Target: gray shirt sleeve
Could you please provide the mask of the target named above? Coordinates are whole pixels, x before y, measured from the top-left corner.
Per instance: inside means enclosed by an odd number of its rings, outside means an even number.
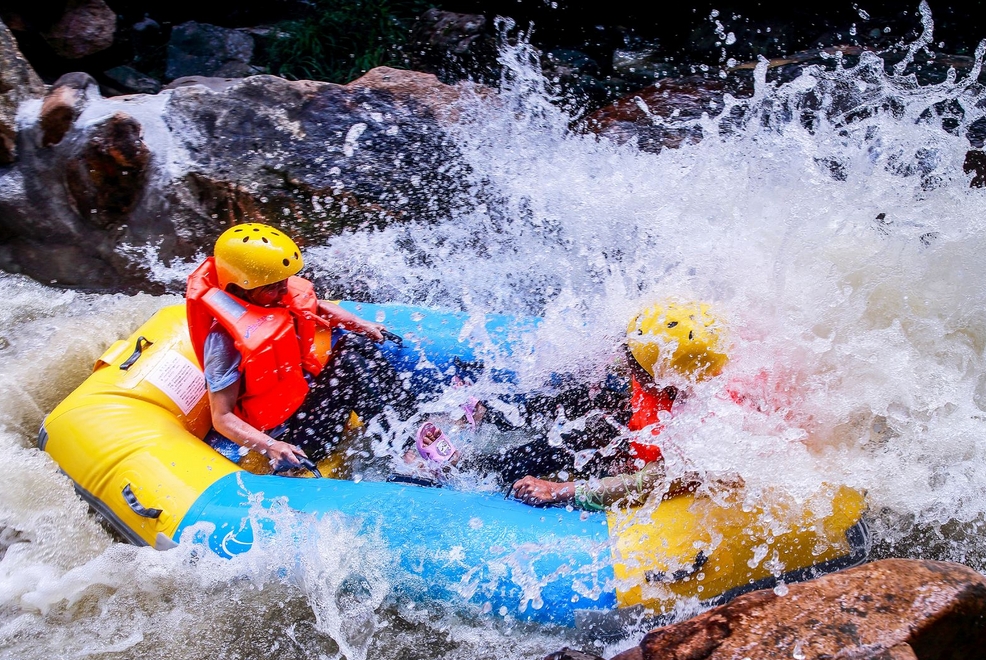
[[[218,325],[209,332],[206,338],[203,351],[204,373],[208,389],[212,392],[220,391],[239,381],[240,377],[239,367],[241,363],[241,355],[235,346],[234,341],[225,329]]]

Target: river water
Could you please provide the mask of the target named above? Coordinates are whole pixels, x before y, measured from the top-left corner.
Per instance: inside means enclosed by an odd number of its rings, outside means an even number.
[[[694,395],[714,416],[677,417],[667,432],[685,461],[698,471],[740,473],[753,493],[779,488],[797,497],[829,482],[866,490],[875,557],[897,556],[958,561],[986,571],[986,369],[986,287],[981,262],[986,249],[986,190],[971,188],[962,164],[970,145],[966,130],[985,113],[986,97],[967,72],[923,86],[867,57],[831,71],[812,70],[782,85],[761,69],[754,99],[734,102],[747,119],[727,123],[704,117],[702,142],[654,154],[572,132],[569,118],[552,104],[524,46],[503,50],[507,71],[499,98],[467,104],[455,140],[471,167],[472,199],[443,223],[346,234],[306,253],[312,269],[341,291],[355,288],[378,300],[545,317],[534,341],[536,358],[509,365],[521,374],[521,388],[538,386],[549,372],[596,378],[612,364],[628,319],[641,305],[669,297],[708,301],[729,329],[730,377],[762,389],[776,408],[752,421],[722,406],[713,385]],[[165,553],[121,544],[97,522],[50,459],[33,446],[44,415],[81,382],[106,345],[132,331],[158,307],[181,301],[176,295],[93,295],[50,288],[15,275],[0,277],[0,658],[126,658],[536,658],[569,645],[609,656],[640,639],[604,640],[429,603],[407,603],[394,591],[375,541],[338,525],[301,546],[277,538],[227,562],[186,544]],[[146,265],[177,292],[193,264],[158,264],[150,253]]]

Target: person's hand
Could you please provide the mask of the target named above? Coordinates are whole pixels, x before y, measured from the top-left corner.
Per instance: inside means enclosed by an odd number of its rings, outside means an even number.
[[[358,331],[359,333],[364,335],[371,339],[377,343],[382,343],[384,339],[383,331],[386,330],[386,326],[382,324],[363,320]]]
[[[308,458],[301,448],[289,443],[276,440],[269,444],[263,453],[269,459],[271,467],[275,470],[297,467],[301,467],[300,457]]]
[[[425,447],[429,446],[439,439],[442,435],[442,430],[433,424],[431,424],[426,426],[425,430],[422,434],[422,443]]]
[[[533,506],[540,506],[571,501],[574,497],[575,485],[570,482],[553,482],[540,479],[530,476],[525,476],[513,484],[509,494],[516,499]]]

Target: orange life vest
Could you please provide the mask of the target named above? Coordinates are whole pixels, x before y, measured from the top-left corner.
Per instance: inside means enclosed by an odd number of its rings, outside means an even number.
[[[663,391],[652,388],[644,388],[634,376],[631,382],[631,405],[632,415],[628,423],[628,429],[638,432],[630,443],[632,451],[637,457],[646,463],[659,460],[662,455],[660,447],[656,444],[647,441],[660,434],[663,428],[659,420],[659,412],[670,412],[674,399]],[[639,432],[649,428],[650,438],[642,436]]]
[[[205,340],[216,322],[228,331],[242,357],[240,366],[242,389],[237,402],[236,415],[258,429],[268,430],[284,422],[300,407],[309,389],[305,374],[318,375],[323,365],[315,351],[316,316],[318,303],[312,284],[303,278],[291,276],[288,280],[288,291],[275,307],[263,307],[251,304],[219,288],[214,260],[211,256],[189,276],[186,294],[186,309],[191,342],[200,363],[204,365],[203,355]]]

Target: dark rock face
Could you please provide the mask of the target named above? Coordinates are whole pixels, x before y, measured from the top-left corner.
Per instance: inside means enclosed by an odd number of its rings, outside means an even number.
[[[16,157],[16,115],[18,107],[23,101],[34,98],[40,98],[46,90],[43,83],[21,54],[11,33],[4,24],[0,21],[0,165],[11,163]]]
[[[159,81],[142,73],[130,66],[118,66],[105,71],[104,74],[119,91],[123,93],[132,93],[155,94],[161,90],[162,86]]]
[[[458,90],[440,83],[432,75],[378,68],[346,86],[259,76],[243,79],[182,79],[160,95],[80,100],[77,85],[63,85],[53,91],[61,102],[48,101],[49,112],[17,136],[22,157],[12,169],[0,170],[0,234],[7,239],[0,251],[0,268],[31,275],[41,281],[98,289],[159,291],[164,288],[145,272],[146,257],[131,258],[119,245],[153,245],[162,259],[187,258],[209,249],[216,236],[233,222],[256,220],[277,224],[302,240],[321,240],[346,228],[438,219],[463,203],[461,169],[444,125],[452,119]],[[68,121],[55,124],[53,108],[62,108]]]
[[[421,15],[414,28],[416,43],[436,48],[443,52],[462,55],[468,52],[475,42],[481,39],[485,31],[486,19],[483,15],[473,14],[465,14],[443,11],[436,8],[431,8]]]
[[[452,12],[431,8],[419,17],[412,28],[407,51],[412,69],[434,73],[446,81],[470,77],[479,80],[490,80],[498,69],[496,40],[491,24],[484,15]]]
[[[251,36],[240,31],[197,22],[189,21],[173,28],[168,45],[168,57],[166,75],[168,80],[194,75],[236,78],[248,76],[259,72],[249,65],[253,55],[254,43]]]
[[[781,657],[897,659],[914,658],[943,660],[981,657],[986,640],[986,578],[970,568],[954,563],[916,560],[883,560],[790,586],[787,595],[779,596],[770,590],[747,594],[687,621],[650,631],[638,647],[617,656],[618,660],[723,660],[730,658],[765,660]]]

